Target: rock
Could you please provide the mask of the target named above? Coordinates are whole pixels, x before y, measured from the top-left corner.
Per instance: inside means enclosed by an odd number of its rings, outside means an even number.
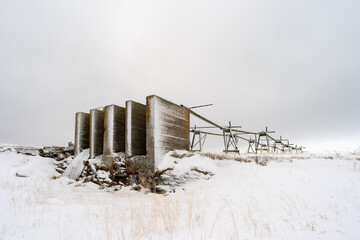
[[[36,156],[40,154],[39,152],[41,148],[40,147],[36,147],[28,146],[16,145],[18,146],[8,146],[0,147],[0,152],[7,152],[7,151],[11,152],[15,152],[19,154],[22,154],[30,156]]]
[[[65,154],[63,153],[58,153],[57,156],[57,161],[61,161],[61,160],[65,159]]]
[[[168,191],[160,187],[156,187],[156,193],[161,194],[166,194]]]
[[[110,171],[109,167],[103,164],[99,165],[97,165],[96,168],[96,170]]]
[[[61,174],[64,172],[64,169],[60,168],[55,168],[56,171]]]
[[[83,171],[83,172],[87,172],[88,175],[92,175],[96,173],[96,167],[93,163],[88,160],[86,160],[83,162],[85,167]]]
[[[202,169],[195,167],[194,167],[189,170],[194,171],[201,173],[205,175],[209,175],[208,174],[211,176],[212,176],[215,174],[209,171],[206,171]]]
[[[43,157],[53,158],[56,159],[58,158],[58,154],[62,154],[61,153],[65,155],[67,153],[71,155],[74,155],[74,147],[64,147],[52,146],[50,147],[44,147],[39,150],[39,155]],[[64,157],[65,159],[65,156]]]
[[[103,170],[100,170],[96,172],[96,177],[99,179],[104,179],[109,178],[109,173]]]
[[[16,177],[28,177],[28,176],[20,174],[17,172],[16,173]]]
[[[132,190],[140,191],[141,190],[141,186],[139,185],[137,185],[133,187]]]
[[[138,184],[137,175],[129,175],[125,178],[123,178],[119,179],[119,184],[125,184],[123,185],[128,186],[137,185]]]

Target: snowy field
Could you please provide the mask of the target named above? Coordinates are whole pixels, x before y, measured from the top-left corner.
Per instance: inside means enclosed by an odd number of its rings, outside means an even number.
[[[204,157],[195,156],[187,158],[177,159],[167,156],[162,163],[163,167],[174,166],[173,173],[184,177],[194,166],[215,174],[208,179],[200,178],[177,188],[175,192],[164,195],[150,193],[144,189],[139,192],[125,188],[115,192],[106,189],[100,190],[96,184],[75,182],[65,178],[54,179],[58,174],[54,169],[55,160],[7,152],[2,152],[0,158],[0,239],[168,239],[360,239],[360,156],[352,154],[327,156],[323,155],[304,155],[303,159],[295,157],[269,161],[265,167],[252,162],[246,163],[227,160],[214,160]]]

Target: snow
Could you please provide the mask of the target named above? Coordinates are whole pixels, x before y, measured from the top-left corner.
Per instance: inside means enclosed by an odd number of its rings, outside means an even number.
[[[2,152],[0,158],[0,239],[359,239],[360,233],[360,155],[320,155],[284,156],[267,162],[267,166],[261,166],[253,162],[246,163],[229,160],[214,160],[196,155],[179,159],[166,155],[158,169],[174,168],[168,174],[180,179],[186,179],[171,193],[164,195],[150,193],[145,189],[139,192],[125,188],[117,192],[106,190],[99,190],[99,186],[89,182],[85,184],[63,177],[53,180],[52,176],[57,176],[53,159],[22,155],[11,152]],[[213,173],[212,176],[192,171],[195,167]],[[16,177],[16,173],[24,174],[29,177]],[[107,177],[107,173],[102,173],[102,177]]]
[[[49,178],[52,176],[56,176],[59,174],[55,170],[54,166],[55,160],[48,158],[43,158],[39,156],[32,156],[20,154],[11,151],[1,152],[0,159],[0,165],[2,169],[1,174],[3,176],[14,175],[18,174],[24,177],[45,177]]]

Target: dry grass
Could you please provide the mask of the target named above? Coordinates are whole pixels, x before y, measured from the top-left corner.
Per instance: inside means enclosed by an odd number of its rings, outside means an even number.
[[[202,152],[180,152],[174,151],[170,153],[170,155],[171,157],[180,159],[185,158],[196,156],[206,157],[215,160],[233,160],[241,162],[250,162],[252,161],[248,158],[244,156],[239,156],[238,154],[226,153],[222,153]]]
[[[11,234],[11,226],[16,226],[16,219],[25,219],[25,229],[35,229],[39,232],[44,231],[55,223],[57,229],[52,238],[63,239],[74,239],[72,227],[84,223],[82,233],[83,238],[112,240],[127,239],[229,239],[244,239],[244,232],[253,238],[260,239],[272,238],[274,231],[272,214],[278,211],[283,211],[288,218],[299,218],[302,224],[310,231],[317,231],[317,220],[313,215],[316,211],[306,204],[302,198],[292,196],[281,192],[279,205],[274,205],[272,210],[268,210],[265,203],[272,199],[247,198],[237,203],[230,200],[214,197],[204,189],[179,195],[174,194],[167,196],[152,194],[145,195],[140,193],[124,195],[107,193],[90,203],[88,198],[79,197],[84,193],[78,192],[78,188],[73,188],[72,196],[68,198],[69,204],[74,204],[74,207],[69,207],[66,213],[56,209],[56,205],[51,205],[51,199],[55,197],[61,200],[51,186],[52,181],[44,182],[36,181],[30,184],[22,183],[10,187],[13,195],[9,202],[9,206],[12,210],[11,217],[7,225],[3,225],[0,231],[0,239],[4,239]],[[73,186],[63,185],[68,189]],[[56,215],[50,213],[55,210]],[[85,206],[84,210],[78,210]]]
[[[162,236],[166,239],[172,239],[182,232],[186,232],[189,239],[206,239],[206,237],[200,238],[196,237],[199,229],[204,229],[206,219],[205,217],[206,213],[204,208],[199,209],[195,207],[199,204],[194,196],[189,195],[182,199],[167,197],[161,197],[150,194],[148,199],[129,197],[128,202],[125,208],[119,203],[113,202],[105,204],[101,211],[104,213],[100,215],[99,222],[103,223],[99,229],[100,233],[107,237],[104,239],[152,239],[158,236]]]
[[[213,152],[190,152],[178,151],[174,151],[170,153],[171,157],[180,159],[185,158],[196,156],[206,157],[215,160],[232,160],[240,162],[255,162],[261,165],[266,165],[266,162],[271,161],[290,161],[296,159],[309,159],[316,156],[308,154],[293,154],[285,155],[281,153],[248,154],[240,155],[236,153],[227,153],[219,152],[221,153]],[[337,156],[327,155],[322,158],[332,159],[342,157],[338,152],[336,155]]]

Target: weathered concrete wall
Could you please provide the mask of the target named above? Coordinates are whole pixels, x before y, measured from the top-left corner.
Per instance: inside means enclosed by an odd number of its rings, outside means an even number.
[[[189,110],[184,107],[179,106],[159,97],[155,95],[146,97],[146,145],[148,166],[150,166],[153,173],[166,153],[173,150],[189,150],[189,144],[190,116]]]
[[[125,152],[127,156],[144,155],[146,154],[146,106],[142,104],[138,103],[134,101],[126,101],[126,118],[125,123],[126,121],[125,132]]]
[[[103,152],[104,156],[110,156],[118,152],[125,152],[125,108],[120,107],[115,105],[109,105],[104,108],[104,137]]]
[[[94,158],[99,155],[103,154],[104,131],[104,111],[99,110],[95,109],[91,109],[93,110],[90,110],[90,158]]]
[[[76,113],[75,122],[75,135],[74,150],[74,154],[76,155],[80,153],[83,149],[85,149],[89,148],[89,136],[90,124],[90,114],[81,112],[77,112],[79,113]]]

